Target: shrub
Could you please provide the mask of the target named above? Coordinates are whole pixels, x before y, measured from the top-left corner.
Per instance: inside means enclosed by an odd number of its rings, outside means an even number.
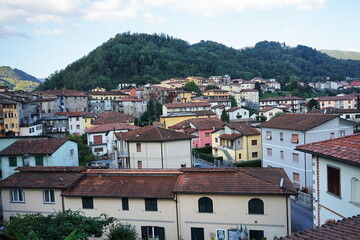
[[[108,240],[134,240],[138,239],[138,235],[136,231],[135,226],[133,226],[130,224],[125,224],[119,223],[115,225],[111,225],[109,229],[109,233],[107,234]]]

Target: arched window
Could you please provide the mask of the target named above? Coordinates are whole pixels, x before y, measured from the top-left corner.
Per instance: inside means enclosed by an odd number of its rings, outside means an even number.
[[[199,212],[203,212],[212,213],[213,211],[213,203],[211,199],[207,197],[203,197],[198,200],[198,206]]]
[[[352,202],[360,204],[360,183],[359,179],[355,178],[352,178],[351,183],[351,200]]]
[[[248,213],[251,214],[264,214],[264,204],[262,200],[257,198],[252,198],[254,199],[249,200],[248,205]]]

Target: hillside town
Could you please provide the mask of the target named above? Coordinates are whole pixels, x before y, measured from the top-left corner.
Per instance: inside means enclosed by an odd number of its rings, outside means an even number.
[[[87,92],[75,90],[15,91],[5,86],[0,86],[0,156],[1,216],[6,222],[18,214],[38,213],[47,215],[68,210],[80,211],[86,216],[94,217],[105,214],[119,221],[133,226],[141,239],[243,240],[304,239],[358,239],[360,232],[360,93],[304,98],[290,94],[271,96],[285,88],[274,79],[255,78],[248,81],[224,76],[176,78],[163,81],[159,84],[148,84],[141,86],[131,83],[120,83],[116,89],[105,89],[100,86]],[[359,80],[337,82],[330,81],[309,83],[308,87],[317,92],[360,88]],[[292,211],[295,205],[308,211],[307,226],[296,216],[302,213]],[[300,81],[297,88],[305,85]],[[93,236],[100,239],[104,236]]]

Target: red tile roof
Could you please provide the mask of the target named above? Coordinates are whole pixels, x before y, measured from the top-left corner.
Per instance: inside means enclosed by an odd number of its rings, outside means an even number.
[[[135,130],[121,134],[121,136],[117,135],[120,138],[128,142],[160,142],[167,141],[188,140],[189,140],[195,137],[193,136],[185,133],[175,132],[175,131],[157,127],[153,126],[148,126],[140,128],[139,128]]]
[[[232,134],[223,134],[218,137],[221,139],[223,139],[234,140],[244,135],[238,133],[234,133]]]
[[[346,162],[352,164],[360,165],[360,133],[350,135],[338,138],[317,142],[296,146],[296,150],[312,154],[323,157],[341,161]]]
[[[302,231],[300,232],[294,233],[285,237],[281,237],[280,240],[310,240],[314,239],[319,240],[349,240],[360,239],[360,215],[342,219],[335,222],[322,225],[322,226],[307,230]]]
[[[165,104],[163,105],[167,108],[178,108],[195,107],[210,107],[211,105],[210,103],[206,102],[193,102],[191,103],[171,103]]]
[[[293,100],[301,100],[304,98],[293,96],[283,96],[279,97],[273,97],[262,99],[261,98],[260,102],[275,101]]]
[[[228,123],[227,126],[232,129],[236,130],[236,131],[245,136],[257,135],[261,134],[259,133],[261,132],[254,127],[248,122],[234,122],[232,123]]]
[[[98,125],[91,127],[85,130],[85,133],[92,133],[107,132],[115,129],[116,130],[133,130],[139,128],[139,127],[132,125],[129,124],[116,122],[117,123],[110,123]]]
[[[191,127],[191,123],[197,130],[211,130],[221,128],[224,124],[220,119],[216,118],[194,118],[192,119],[188,119],[169,127],[169,128],[174,129],[184,129],[189,128]]]
[[[228,112],[233,112],[237,110],[241,109],[241,107],[233,107],[225,111]]]
[[[198,194],[196,193],[207,194],[250,194],[269,195],[267,194],[276,195],[292,195],[297,194],[295,190],[283,169],[279,168],[254,168],[232,169],[228,168],[224,169],[215,168],[213,169],[184,169],[185,174],[179,175],[177,183],[173,192],[179,193]],[[284,183],[283,188],[280,188],[280,181],[282,177]]]
[[[286,114],[279,116],[259,125],[258,126],[258,127],[265,128],[286,129],[291,130],[303,131],[307,131],[323,124],[333,119],[338,118],[339,118],[339,115],[323,114]]]
[[[75,97],[82,96],[80,97],[84,97],[88,96],[84,93],[77,90],[47,90],[46,93],[51,94],[58,96],[62,96]]]
[[[50,139],[30,140],[19,140],[13,143],[4,149],[0,152],[0,156],[10,156],[27,154],[34,155],[41,155],[52,154],[66,142],[69,141],[73,141],[66,138],[48,138]]]
[[[258,90],[254,89],[244,89],[240,90],[240,92],[260,92]]]
[[[352,100],[358,96],[360,95],[357,94],[347,94],[349,95],[339,96],[334,96],[320,97],[319,96],[318,101],[333,101],[348,100]]]
[[[109,111],[105,111],[105,112],[99,114],[97,119],[94,121],[94,125],[98,125],[108,123],[121,122],[125,123],[130,122],[134,122],[134,116],[118,112]]]

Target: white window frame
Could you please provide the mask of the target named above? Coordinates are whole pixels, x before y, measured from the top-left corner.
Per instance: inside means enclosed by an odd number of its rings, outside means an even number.
[[[43,193],[43,200],[45,204],[55,204],[55,195],[53,190],[44,190]]]
[[[75,154],[75,153],[74,149],[70,149],[69,154],[70,154],[70,158],[74,158]]]
[[[15,203],[25,203],[25,196],[24,192],[20,189],[14,189],[10,190],[10,202]]]

